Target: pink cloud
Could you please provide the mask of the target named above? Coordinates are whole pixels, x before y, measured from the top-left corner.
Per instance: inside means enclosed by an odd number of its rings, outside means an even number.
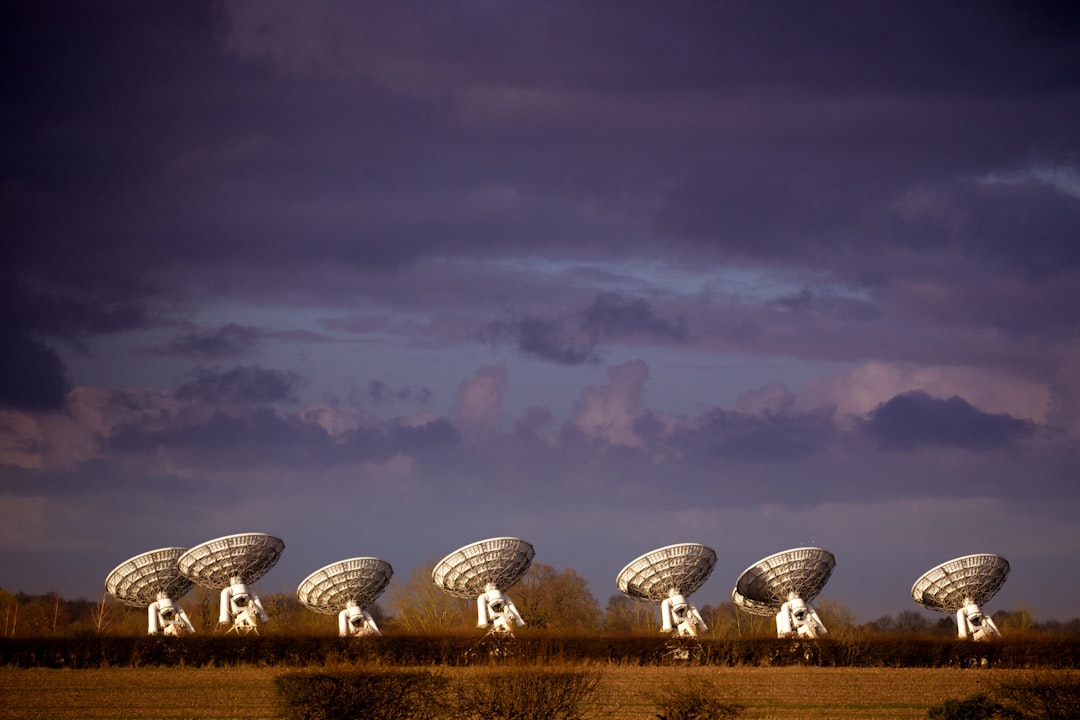
[[[649,367],[644,361],[637,360],[610,367],[607,372],[611,382],[607,386],[585,388],[578,402],[571,422],[576,428],[589,437],[604,439],[611,443],[635,447],[641,446],[642,442],[634,430],[634,423],[642,413],[641,400],[644,385],[649,376]]]
[[[756,415],[779,415],[785,413],[794,406],[797,398],[787,387],[783,382],[774,381],[763,387],[743,393],[736,401],[736,408],[741,412]]]
[[[483,366],[478,370],[473,378],[462,383],[459,389],[453,416],[458,429],[467,440],[479,440],[496,435],[501,431],[504,417],[503,392],[507,383],[507,372],[504,366]]]
[[[321,404],[317,404],[306,407],[299,415],[300,419],[306,423],[317,425],[327,432],[331,437],[339,437],[349,431],[365,427],[372,427],[377,424],[369,414],[354,406],[341,406]]]
[[[87,461],[104,458],[107,452],[102,440],[107,440],[119,426],[131,424],[153,427],[176,417],[185,405],[167,391],[143,388],[118,390],[109,388],[77,387],[68,394],[68,412],[43,415],[36,415],[14,411],[0,411],[0,464],[38,470],[53,470],[70,468]]]

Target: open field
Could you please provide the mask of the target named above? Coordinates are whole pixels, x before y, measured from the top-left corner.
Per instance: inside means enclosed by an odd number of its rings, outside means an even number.
[[[648,699],[656,688],[690,674],[713,678],[733,700],[747,706],[741,717],[798,720],[927,718],[927,707],[949,698],[961,698],[983,690],[992,682],[1023,675],[1027,671],[1013,670],[907,669],[785,667],[781,668],[651,667],[621,667],[599,668],[603,675],[598,694],[600,716],[614,720],[655,720],[655,709]],[[288,669],[258,667],[212,668],[130,668],[70,670],[0,668],[0,720],[195,719],[272,719],[278,717],[273,678]],[[445,668],[447,674],[484,672],[475,668]]]

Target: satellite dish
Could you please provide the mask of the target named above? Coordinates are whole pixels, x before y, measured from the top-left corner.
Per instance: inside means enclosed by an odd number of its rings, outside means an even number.
[[[920,577],[912,587],[912,597],[920,605],[931,610],[956,614],[959,638],[983,641],[1001,636],[991,617],[983,613],[980,606],[989,601],[1002,587],[1010,570],[1010,565],[1006,559],[995,554],[974,554],[956,558],[935,567]]]
[[[788,550],[766,557],[745,570],[738,579],[732,593],[732,601],[735,606],[755,615],[775,615],[778,637],[794,637],[815,638],[828,633],[816,612],[809,604],[821,591],[835,567],[835,557],[829,551],[813,547],[802,547]]]
[[[366,608],[385,590],[393,574],[393,569],[389,563],[375,557],[356,557],[328,565],[314,572],[301,582],[297,591],[298,600],[311,610],[324,614],[338,615],[340,637],[381,634],[374,620]]]
[[[623,568],[616,577],[616,584],[620,591],[633,600],[661,604],[662,632],[673,632],[679,636],[697,637],[699,627],[702,631],[708,629],[697,610],[687,599],[707,581],[715,565],[717,557],[715,551],[708,547],[697,543],[684,543],[662,547],[638,557]]]
[[[524,622],[510,598],[502,594],[519,581],[527,571],[535,554],[533,546],[525,540],[512,537],[498,537],[475,542],[454,551],[437,563],[432,572],[432,580],[436,586],[453,596],[467,599],[476,598],[478,611],[477,627],[492,627],[491,632],[508,633],[512,631],[512,625],[523,626]]]
[[[258,624],[269,620],[260,600],[247,586],[264,576],[277,562],[285,546],[280,538],[261,533],[245,533],[226,536],[207,541],[185,552],[178,558],[177,565],[183,575],[198,584],[221,591],[219,621],[223,624],[232,622],[229,632],[257,632]]]
[[[169,547],[150,551],[126,560],[108,574],[105,583],[107,592],[121,603],[134,607],[146,608],[148,613],[148,634],[162,633],[175,636],[195,631],[183,609],[174,600],[186,595],[193,583],[179,572],[176,561],[187,549],[179,547]]]

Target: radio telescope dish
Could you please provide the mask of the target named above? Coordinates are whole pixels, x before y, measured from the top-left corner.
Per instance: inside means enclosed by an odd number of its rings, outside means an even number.
[[[814,610],[808,603],[818,595],[828,580],[835,566],[835,557],[829,551],[813,547],[803,547],[788,550],[766,557],[745,570],[738,579],[732,593],[733,604],[751,614],[764,615],[775,614],[778,637],[802,637],[815,638],[827,632]]]
[[[974,554],[956,558],[935,567],[920,577],[912,587],[912,597],[920,605],[931,610],[947,613],[956,613],[959,637],[964,639],[985,640],[1000,636],[998,629],[990,616],[983,613],[980,606],[989,601],[1002,587],[1010,570],[1010,565],[1006,559],[995,554]]]
[[[339,636],[381,635],[374,620],[366,608],[385,590],[393,574],[393,569],[389,563],[375,557],[357,557],[330,564],[314,572],[301,582],[297,591],[298,600],[311,610],[324,614],[339,615]]]
[[[535,554],[533,546],[526,541],[511,537],[499,537],[480,541],[464,546],[443,558],[433,569],[432,576],[434,583],[449,594],[462,598],[473,598],[484,591],[489,584],[500,590],[507,590],[519,581],[527,571]]]
[[[620,591],[633,600],[661,604],[662,632],[673,632],[680,636],[696,636],[699,628],[704,630],[708,629],[695,607],[687,601],[688,597],[699,589],[709,578],[717,560],[715,551],[708,547],[697,543],[684,543],[662,547],[638,557],[623,568],[616,577],[616,584]]]
[[[709,578],[717,559],[715,551],[701,544],[686,543],[663,547],[642,555],[625,566],[618,575],[616,582],[619,590],[632,599],[645,602],[661,602],[668,597],[673,590],[688,596],[698,590]]]
[[[183,553],[177,561],[180,572],[198,584],[221,591],[219,621],[223,624],[232,622],[230,631],[245,632],[257,632],[258,623],[269,620],[258,597],[248,589],[247,584],[255,582],[265,575],[278,561],[285,547],[282,539],[263,533],[247,533],[226,536],[207,541]]]
[[[265,575],[278,561],[285,546],[280,538],[261,533],[247,533],[226,536],[205,542],[185,552],[177,561],[180,572],[198,584],[215,589],[226,588],[237,579],[244,583],[253,583]]]
[[[134,607],[145,607],[155,601],[159,593],[178,598],[186,594],[193,585],[192,581],[180,574],[177,565],[177,559],[187,548],[171,547],[154,550],[138,555],[122,563],[109,573],[106,579],[106,591],[121,603]]]
[[[105,585],[108,593],[123,604],[148,609],[148,634],[163,632],[171,636],[195,631],[183,610],[174,600],[186,595],[194,583],[179,572],[176,560],[188,549],[180,547],[169,547],[150,551],[131,558],[120,564],[107,575]]]
[[[471,543],[447,555],[433,568],[432,577],[434,584],[447,593],[456,597],[469,599],[476,598],[478,610],[478,627],[492,627],[492,632],[511,632],[512,625],[523,626],[524,622],[510,598],[502,594],[525,575],[535,554],[533,546],[525,540],[512,537],[497,537]]]
[[[766,616],[774,616],[778,609],[773,605],[747,598],[740,594],[737,588],[732,590],[732,603],[737,607],[753,615]]]

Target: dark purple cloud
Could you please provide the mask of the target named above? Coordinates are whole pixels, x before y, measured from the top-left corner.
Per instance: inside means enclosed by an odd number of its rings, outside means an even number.
[[[417,426],[390,424],[355,428],[333,435],[320,425],[299,416],[280,414],[269,408],[261,407],[239,414],[230,414],[218,411],[206,419],[193,422],[179,417],[159,428],[131,425],[119,427],[109,442],[110,451],[143,455],[161,452],[169,452],[198,467],[221,468],[251,468],[280,466],[301,469],[329,468],[364,461],[385,462],[399,452],[435,458],[459,443],[458,431],[443,419]]]
[[[90,337],[112,334],[122,330],[147,327],[150,321],[140,301],[130,299],[123,290],[115,287],[87,294],[71,289],[31,289],[18,275],[16,265],[0,270],[0,283],[4,284],[0,297],[0,329],[5,341],[5,351],[0,362],[0,405],[28,411],[56,411],[64,407],[70,384],[66,365],[54,347],[58,344],[83,354],[87,352],[86,342]]]
[[[714,410],[707,415],[699,426],[677,438],[674,444],[704,461],[738,460],[764,462],[786,462],[829,450],[834,442],[838,431],[831,417],[817,414],[811,415],[779,414],[750,415],[742,413]]]
[[[539,359],[568,365],[584,363],[594,363],[599,360],[594,354],[594,343],[590,340],[576,340],[573,336],[568,336],[564,329],[557,323],[533,317],[526,317],[509,327],[504,324],[495,324],[488,327],[501,334],[508,333],[516,334],[518,350],[522,353]]]
[[[70,388],[64,363],[53,349],[31,337],[17,333],[7,335],[4,344],[5,348],[0,361],[0,407],[31,412],[53,412],[62,410],[66,405],[67,394]]]
[[[642,298],[626,298],[617,293],[605,293],[598,296],[592,305],[583,312],[583,329],[595,337],[610,337],[643,336],[656,340],[683,341],[687,336],[685,316],[672,321],[658,317],[649,303]]]
[[[255,365],[227,368],[199,368],[177,388],[176,397],[182,400],[195,400],[207,403],[232,403],[259,404],[296,401],[295,392],[304,379],[296,373],[263,368]]]
[[[686,341],[688,332],[684,315],[673,321],[660,317],[649,302],[641,298],[628,298],[619,293],[610,292],[597,295],[591,304],[581,312],[559,319],[546,319],[527,315],[519,319],[491,321],[486,325],[484,337],[495,344],[509,340],[516,343],[518,351],[527,356],[564,365],[595,364],[601,360],[603,345],[618,340],[633,339],[676,343]]]
[[[199,330],[176,336],[164,345],[147,349],[146,353],[211,358],[233,358],[246,355],[258,348],[264,337],[264,332],[258,328],[231,323],[227,323],[215,329],[209,330]]]
[[[94,249],[92,265],[69,264],[67,278],[91,268],[102,278],[213,258],[250,267],[335,260],[366,270],[399,265],[435,252],[490,254],[496,247],[545,245],[570,250],[582,231],[535,203],[545,196],[563,206],[565,187],[575,187],[617,212],[638,214],[630,203],[651,198],[658,227],[675,230],[675,239],[749,257],[813,253],[866,242],[870,216],[888,208],[911,185],[1038,159],[1030,138],[1041,138],[1048,152],[1073,142],[1061,103],[1071,96],[1069,67],[1078,63],[1067,32],[1035,14],[1002,4],[978,9],[979,42],[970,39],[970,9],[795,9],[780,23],[771,11],[718,9],[703,3],[684,7],[619,9],[620,23],[609,25],[611,8],[524,9],[473,17],[468,10],[431,10],[410,19],[410,37],[397,47],[399,13],[370,9],[276,47],[277,33],[290,33],[272,7],[227,11],[223,30],[242,63],[220,56],[211,8],[197,6],[156,18],[134,9],[43,18],[26,10],[12,28],[14,65],[36,68],[19,76],[11,130],[27,138],[9,159],[12,186],[40,199],[42,213],[22,210],[23,260],[55,273],[78,247]],[[420,84],[458,104],[489,90],[497,102],[534,92],[568,105],[591,89],[599,111],[630,103],[605,136],[588,127],[590,113],[568,117],[549,134],[503,122],[495,135],[479,134],[441,111],[427,90],[415,101],[395,94],[396,85]],[[504,184],[530,189],[511,214],[468,204],[478,190]],[[38,178],[46,166],[49,182],[89,188],[85,204],[59,214]],[[311,56],[303,75],[271,78],[245,64],[265,60],[274,68]],[[319,33],[359,32],[374,42],[317,46]],[[73,158],[70,145],[90,151],[79,128],[94,127],[95,156]],[[78,84],[57,69],[77,62],[89,67]],[[593,235],[588,240],[616,251],[628,240]],[[659,104],[672,112],[643,124],[639,116]],[[375,86],[347,81],[355,73],[375,73]],[[392,74],[409,57],[418,76]],[[123,122],[141,103],[157,110]],[[616,157],[629,140],[642,150]],[[314,122],[323,141],[304,134]],[[168,228],[154,227],[156,217],[169,217]],[[144,243],[149,227],[161,242]],[[699,117],[694,133],[681,127]],[[943,95],[958,84],[964,94]]]
[[[120,427],[110,441],[111,451],[142,454],[165,450],[182,453],[187,456],[202,457],[217,465],[262,466],[284,463],[295,466],[318,465],[335,461],[334,443],[321,427],[286,420],[269,408],[260,408],[244,415],[233,415],[217,412],[205,421],[191,424],[178,423],[161,429],[148,429],[137,426]]]
[[[414,401],[423,404],[429,403],[432,395],[431,389],[423,386],[416,386],[392,387],[383,381],[371,380],[363,392],[350,393],[353,399],[378,404],[397,402],[401,403]]]
[[[978,450],[990,450],[1004,448],[1033,433],[1032,423],[1004,414],[991,414],[980,411],[962,398],[937,399],[922,391],[913,391],[893,398],[872,412],[866,422],[865,431],[884,448],[909,450],[924,446],[950,446]]]

